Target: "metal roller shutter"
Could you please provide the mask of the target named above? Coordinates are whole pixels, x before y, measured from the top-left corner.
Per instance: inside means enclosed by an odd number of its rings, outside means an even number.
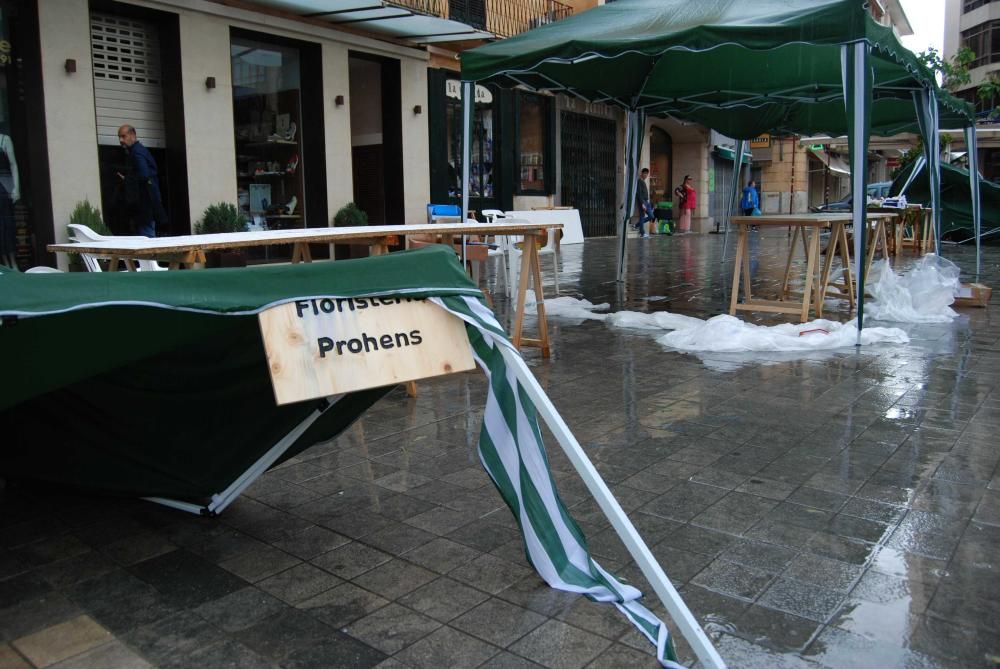
[[[135,126],[139,138],[146,147],[166,147],[165,138],[159,43],[156,27],[152,24],[118,16],[91,13],[91,38],[98,145],[118,145],[117,130],[123,123]]]

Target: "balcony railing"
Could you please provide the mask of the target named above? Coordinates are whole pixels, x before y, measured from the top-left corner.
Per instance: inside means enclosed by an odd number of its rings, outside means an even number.
[[[574,12],[571,7],[555,0],[389,0],[390,4],[396,5],[422,14],[455,20],[479,29],[488,31],[500,37],[510,37],[536,27],[568,17]]]

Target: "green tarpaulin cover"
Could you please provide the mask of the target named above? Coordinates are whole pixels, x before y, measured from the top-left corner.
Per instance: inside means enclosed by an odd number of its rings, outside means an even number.
[[[434,247],[365,260],[263,267],[249,269],[170,272],[39,274],[0,271],[0,355],[5,379],[0,386],[0,418],[5,430],[0,448],[0,475],[64,483],[115,493],[201,501],[223,489],[317,407],[315,402],[275,406],[256,314],[270,306],[300,298],[326,296],[404,295],[414,297],[481,295],[447,248]],[[389,389],[376,389],[346,396],[307,431],[283,457],[289,457],[313,444],[334,437]]]

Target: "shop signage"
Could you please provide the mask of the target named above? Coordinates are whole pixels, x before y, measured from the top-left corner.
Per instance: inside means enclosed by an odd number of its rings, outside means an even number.
[[[491,104],[493,100],[492,92],[487,88],[477,84],[475,87],[475,103],[480,104]],[[460,80],[448,79],[446,82],[446,96],[461,100],[462,96],[461,92],[462,86]]]
[[[0,39],[0,67],[6,66],[12,62],[12,58],[11,54],[12,50],[11,43],[5,39]]]
[[[473,369],[472,353],[463,322],[434,303],[419,299],[391,297],[301,299],[271,308],[258,315],[276,401],[279,405]]]
[[[765,148],[769,148],[771,143],[771,138],[769,134],[764,134],[750,140],[750,149]]]

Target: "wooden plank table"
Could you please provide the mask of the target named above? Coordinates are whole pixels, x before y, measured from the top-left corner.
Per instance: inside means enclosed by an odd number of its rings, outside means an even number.
[[[738,227],[739,237],[736,250],[729,314],[735,315],[738,310],[798,314],[802,323],[808,321],[810,311],[815,310],[817,317],[822,317],[823,299],[833,285],[830,278],[834,258],[839,255],[844,264],[845,286],[834,295],[843,298],[845,292],[850,305],[854,306],[853,279],[845,226],[853,221],[850,213],[805,214],[750,216],[733,216],[730,221]],[[750,226],[769,227],[792,227],[793,235],[786,262],[781,294],[778,300],[755,299],[752,295],[748,244]],[[800,301],[788,301],[792,260],[797,240],[801,236],[806,259],[805,283]],[[819,238],[823,229],[830,229],[831,233],[825,260],[820,268]],[[889,213],[869,213],[868,222],[895,216]],[[742,283],[744,294],[743,302],[739,303],[739,290]],[[868,253],[868,263],[874,255]],[[807,240],[807,233],[812,231]]]
[[[524,241],[512,339],[515,347],[530,346],[540,348],[544,358],[550,356],[550,349],[538,254],[540,237],[545,230],[557,230],[563,227],[560,223],[535,223],[524,221],[518,223],[450,223],[280,230],[178,236],[174,237],[115,239],[99,242],[52,244],[47,247],[50,252],[73,254],[83,253],[110,258],[113,267],[123,259],[129,271],[134,271],[132,260],[144,259],[168,261],[170,269],[191,268],[204,264],[206,251],[289,244],[293,246],[292,263],[311,262],[310,244],[356,243],[369,245],[372,256],[388,253],[388,239],[394,236],[433,235],[448,245],[456,238],[473,235],[524,235]],[[529,277],[534,280],[539,333],[538,339],[523,337],[525,310],[524,306]]]

